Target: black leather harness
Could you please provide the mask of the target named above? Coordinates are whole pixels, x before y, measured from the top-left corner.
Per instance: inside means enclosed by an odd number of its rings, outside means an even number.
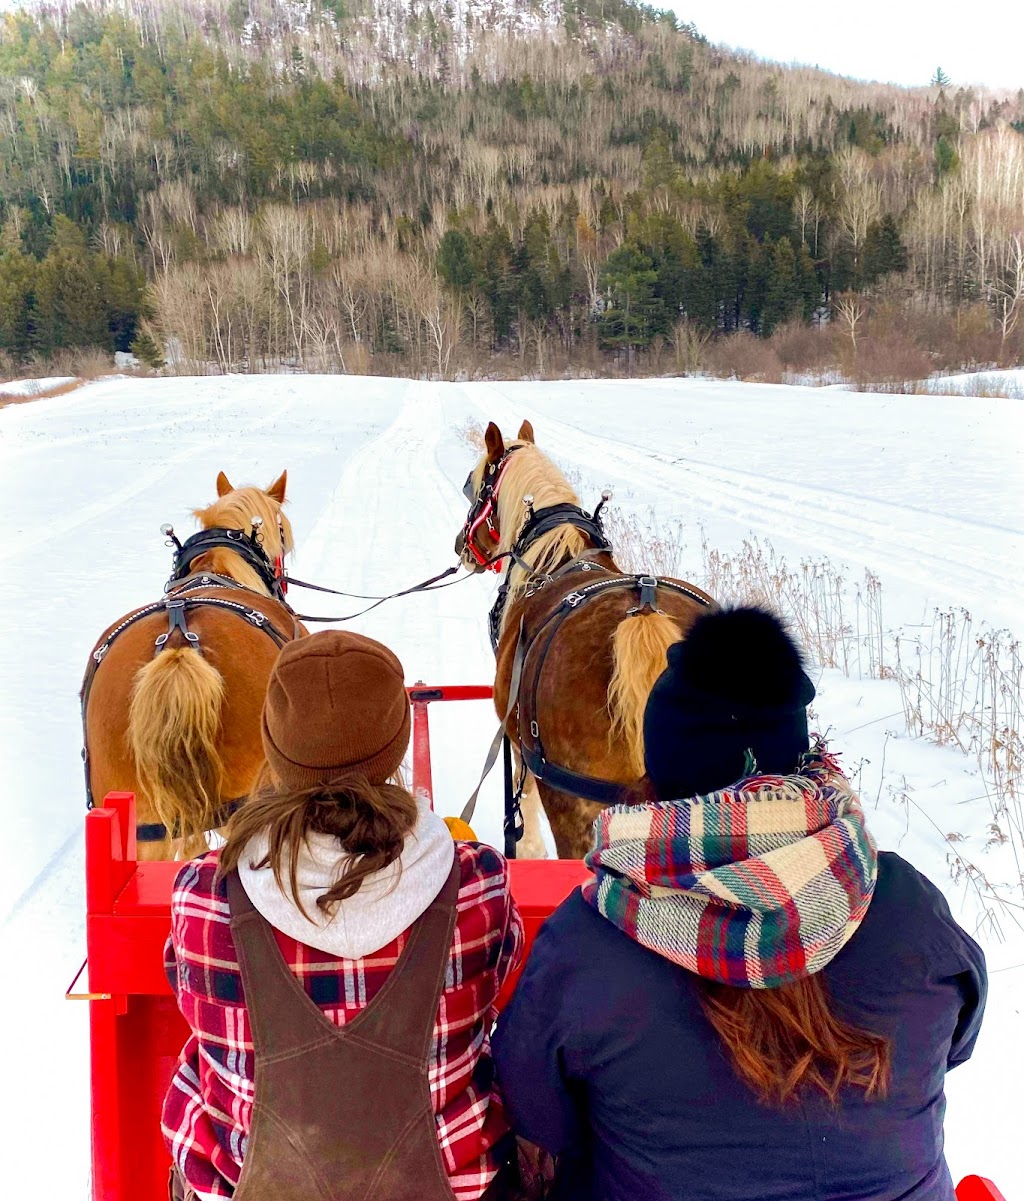
[[[81,692],[81,709],[83,725],[83,743],[82,758],[84,763],[87,806],[90,810],[96,805],[91,789],[88,752],[85,727],[89,696],[97,670],[118,637],[137,622],[163,610],[167,615],[169,628],[155,639],[154,656],[164,650],[175,629],[182,634],[187,645],[203,654],[198,634],[188,628],[187,613],[199,608],[211,607],[235,613],[255,628],[262,630],[280,648],[299,635],[298,623],[294,621],[291,635],[282,633],[266,615],[255,606],[221,597],[191,595],[200,590],[214,588],[230,589],[252,595],[251,590],[231,578],[211,573],[188,574],[188,566],[200,555],[220,545],[236,551],[266,579],[259,560],[269,569],[271,582],[275,583],[272,567],[260,547],[240,531],[204,530],[186,541],[175,554],[173,572],[164,597],[131,613],[94,648],[89,660]],[[136,834],[138,842],[156,842],[179,835],[160,823],[137,824]],[[217,825],[222,825],[245,798],[239,798],[229,802],[217,812]],[[274,599],[291,611],[278,588],[274,588]],[[238,538],[218,537],[234,533]]]
[[[227,549],[238,555],[260,578],[270,595],[277,600],[286,603],[282,579],[278,574],[263,548],[260,535],[256,532],[248,534],[242,530],[223,527],[212,527],[199,531],[177,546],[173,558],[172,573],[164,591],[169,591],[178,583],[188,578],[192,573],[192,565],[195,560],[217,549]],[[235,581],[231,581],[232,586],[243,587]]]
[[[525,570],[530,571],[529,565],[523,561],[523,556],[541,537],[562,525],[571,524],[587,537],[591,547],[596,552],[611,553],[612,547],[605,534],[600,516],[604,503],[603,499],[592,515],[576,505],[565,503],[549,506],[531,513],[510,553],[511,561],[488,617],[489,633],[492,649],[496,652],[500,639],[502,623],[507,602],[513,565],[519,563]]]
[[[646,575],[615,575],[602,578],[568,593],[526,642],[521,633],[515,656],[522,656],[521,673],[534,654],[538,656],[535,665],[531,664],[532,682],[528,695],[519,699],[520,715],[530,715],[528,725],[519,721],[519,745],[524,764],[535,778],[564,793],[607,805],[624,803],[628,790],[623,785],[578,773],[548,759],[544,750],[540,725],[536,717],[539,687],[547,655],[561,626],[590,601],[611,591],[625,589],[638,592],[638,603],[626,613],[629,618],[647,612],[657,612],[657,596],[659,588],[683,595],[703,606],[712,604],[707,598],[683,584]],[[569,565],[569,570],[594,570],[594,564],[583,561]]]

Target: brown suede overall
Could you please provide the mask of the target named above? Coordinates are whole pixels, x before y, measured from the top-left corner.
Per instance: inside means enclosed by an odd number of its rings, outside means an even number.
[[[450,1201],[454,1198],[441,1157],[428,1079],[434,1027],[450,953],[460,876],[458,856],[444,887],[412,928],[402,955],[377,995],[357,1016],[339,1028],[320,1012],[288,968],[268,922],[255,910],[234,871],[227,878],[232,933],[239,962],[255,1052],[255,1094],[251,1128],[235,1201]],[[171,1196],[192,1197],[176,1179]]]

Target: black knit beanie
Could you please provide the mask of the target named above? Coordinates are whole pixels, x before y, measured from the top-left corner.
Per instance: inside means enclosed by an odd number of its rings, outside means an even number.
[[[809,743],[806,708],[816,693],[804,670],[800,653],[781,620],[767,610],[754,607],[709,610],[694,623],[684,640],[669,648],[667,669],[656,682],[646,707],[644,726],[646,771],[659,799],[668,800],[700,795],[725,788],[749,774],[787,774],[795,771]]]

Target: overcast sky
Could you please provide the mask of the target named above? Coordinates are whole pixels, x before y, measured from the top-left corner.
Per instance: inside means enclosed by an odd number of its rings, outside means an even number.
[[[660,2],[691,23],[711,41],[754,52],[760,57],[779,61],[806,63],[845,75],[911,85],[926,85],[939,65],[955,84],[975,83],[998,87],[1024,87],[1024,0],[825,0],[669,0]]]

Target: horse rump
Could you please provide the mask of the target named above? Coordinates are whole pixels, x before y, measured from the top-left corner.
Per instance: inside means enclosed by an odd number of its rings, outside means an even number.
[[[190,838],[216,826],[224,769],[217,747],[225,689],[224,678],[197,649],[170,646],[136,672],[130,704],[127,738],[140,782],[171,837]]]

